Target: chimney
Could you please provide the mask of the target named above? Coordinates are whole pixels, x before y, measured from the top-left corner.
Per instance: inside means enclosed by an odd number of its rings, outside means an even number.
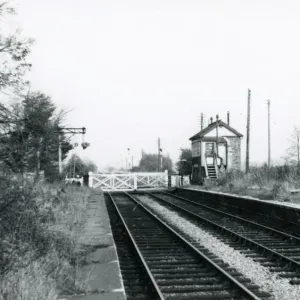
[[[204,117],[202,112],[201,114],[201,130],[203,130],[204,124]]]
[[[230,115],[228,110],[227,115],[227,123],[229,127],[230,125]]]

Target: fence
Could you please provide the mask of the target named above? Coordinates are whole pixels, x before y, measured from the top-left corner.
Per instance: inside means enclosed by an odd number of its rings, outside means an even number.
[[[146,173],[137,173],[115,174],[95,174],[89,171],[89,187],[96,189],[100,188],[105,191],[128,191],[140,189],[145,188],[163,188],[170,187],[170,183],[168,186],[168,173],[166,170],[165,172],[153,173],[148,172]],[[171,186],[181,186],[180,176],[172,175],[171,178]],[[183,176],[183,185],[189,184],[189,180],[188,176]]]

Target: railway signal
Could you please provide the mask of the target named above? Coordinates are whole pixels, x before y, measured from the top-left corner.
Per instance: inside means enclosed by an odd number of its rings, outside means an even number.
[[[58,160],[59,174],[62,174],[62,157],[61,142],[61,138],[62,134],[69,134],[73,135],[78,134],[82,134],[82,141],[81,145],[83,149],[86,149],[90,144],[86,142],[84,142],[84,134],[86,133],[86,129],[85,127],[79,128],[72,128],[62,127],[58,127],[57,132],[58,130],[59,137],[58,156]]]

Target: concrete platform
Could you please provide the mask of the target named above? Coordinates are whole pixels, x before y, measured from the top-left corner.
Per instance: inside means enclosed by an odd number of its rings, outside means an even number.
[[[255,215],[259,218],[262,218],[271,225],[281,226],[279,228],[289,228],[290,231],[299,232],[300,228],[300,206],[297,204],[274,201],[262,200],[255,198],[218,192],[211,191],[190,187],[183,188],[178,188],[175,192],[177,195],[197,201],[197,199],[202,199],[208,201],[220,203],[229,207],[231,211],[238,214],[242,217],[250,214]]]
[[[200,188],[192,187],[185,187],[181,189],[196,191],[197,191],[209,194],[230,197],[238,199],[242,199],[256,201],[262,203],[267,203],[271,205],[275,205],[285,207],[295,208],[300,210],[300,203],[296,203],[279,201],[270,199],[271,200],[264,200],[257,198],[249,196],[244,196],[228,193],[219,192],[215,191],[211,191]],[[294,194],[300,193],[300,189],[296,190],[292,190],[289,192],[293,195]]]
[[[87,249],[93,249],[88,254],[86,258],[87,264],[81,268],[79,278],[80,284],[86,285],[86,295],[77,295],[62,299],[73,300],[126,300],[126,298],[119,265],[117,253],[111,230],[109,218],[105,204],[104,195],[102,191],[97,190],[89,200],[87,215],[87,221],[85,227],[81,233],[78,246],[80,248]]]
[[[87,295],[80,296],[76,296],[72,297],[72,300],[124,300],[124,296],[123,292],[119,292],[117,291],[115,292],[111,292]],[[70,299],[69,297],[68,299]]]

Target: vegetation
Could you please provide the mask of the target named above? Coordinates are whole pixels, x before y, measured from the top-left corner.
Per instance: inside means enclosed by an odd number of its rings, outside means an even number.
[[[63,114],[62,112],[56,113],[57,108],[49,97],[39,92],[29,93],[23,101],[14,104],[8,109],[13,117],[11,121],[0,124],[2,135],[0,135],[0,159],[3,169],[10,172],[23,174],[25,172],[35,172],[39,173],[42,169],[50,180],[53,175],[51,172],[58,165],[58,129],[61,125]],[[62,158],[64,159],[67,155],[68,151],[72,149],[72,145],[66,140],[66,137],[62,136]],[[57,177],[57,171],[54,175]]]
[[[63,117],[63,112],[57,112],[57,108],[48,96],[40,92],[28,92],[28,83],[25,79],[26,72],[30,70],[31,64],[27,61],[34,40],[22,37],[19,30],[9,33],[9,29],[0,26],[0,59],[1,63],[0,74],[0,92],[10,97],[14,97],[15,103],[7,107],[0,103],[0,166],[3,173],[8,174],[14,173],[18,174],[22,174],[26,172],[37,172],[44,171],[48,178],[53,177],[53,169],[57,165],[58,157],[58,127],[62,125]],[[9,6],[9,2],[0,2],[0,21],[15,13],[15,10]],[[62,156],[64,158],[72,147],[63,136],[62,141]]]
[[[172,172],[173,167],[173,163],[171,159],[167,156],[160,156],[161,160],[160,165],[159,162],[158,154],[151,154],[143,153],[143,156],[140,161],[138,166],[134,169],[135,171],[148,172],[157,172],[159,167],[161,171],[169,170],[167,171]]]
[[[287,153],[285,157],[284,157],[286,164],[290,165],[297,166],[299,175],[300,173],[300,129],[299,129],[295,126],[294,125],[294,129],[290,139],[290,145],[286,152]]]
[[[0,239],[0,300],[50,299],[57,299],[58,294],[71,294],[84,292],[85,287],[79,285],[80,267],[84,254],[76,252],[76,245],[86,217],[87,200],[91,193],[88,189],[72,187],[63,187],[56,185],[28,185],[22,186],[18,181],[1,180],[0,187],[2,192],[0,198],[0,220],[1,224]]]
[[[74,177],[77,175],[82,176],[86,174],[90,171],[95,173],[96,171],[97,173],[97,167],[92,161],[86,160],[82,160],[78,155],[74,154],[73,154],[65,165],[64,168],[64,172],[65,174],[69,174]]]
[[[190,148],[181,148],[180,151],[179,161],[176,164],[176,169],[178,170],[179,174],[186,175],[191,175],[192,171],[192,152]]]
[[[235,170],[221,174],[216,182],[209,181],[205,183],[205,188],[216,191],[226,192],[247,196],[256,197],[260,199],[271,200],[277,200],[290,201],[291,197],[290,190],[300,188],[300,178],[298,174],[297,167],[286,165],[268,167],[266,164],[259,167],[251,167],[249,175],[244,173],[245,172]]]
[[[35,40],[22,37],[19,29],[13,32],[6,33],[5,26],[0,26],[0,59],[1,63],[0,74],[0,91],[3,93],[18,93],[24,90],[25,87],[28,86],[28,82],[24,80],[24,76],[29,69],[31,68],[31,64],[26,60],[31,51],[31,46]],[[14,8],[10,7],[8,1],[6,2],[0,2],[0,17],[2,20],[10,15],[16,14]]]
[[[11,34],[6,34],[7,30],[0,26],[0,93],[8,98],[14,98],[14,103],[6,106],[0,103],[0,187],[1,191],[0,198],[0,300],[55,300],[60,295],[81,293],[85,291],[85,286],[81,284],[83,275],[79,272],[85,256],[77,247],[79,235],[86,221],[87,201],[91,193],[89,189],[41,183],[31,184],[18,175],[23,175],[27,172],[37,172],[44,171],[46,178],[51,181],[58,178],[58,128],[63,126],[64,112],[58,110],[49,97],[41,92],[28,92],[28,83],[25,79],[26,72],[30,70],[31,65],[27,60],[34,40],[21,37],[19,29]],[[16,11],[9,6],[9,2],[0,1],[0,22]],[[62,158],[64,159],[72,147],[66,138],[62,135]],[[87,165],[92,166],[92,162]]]

